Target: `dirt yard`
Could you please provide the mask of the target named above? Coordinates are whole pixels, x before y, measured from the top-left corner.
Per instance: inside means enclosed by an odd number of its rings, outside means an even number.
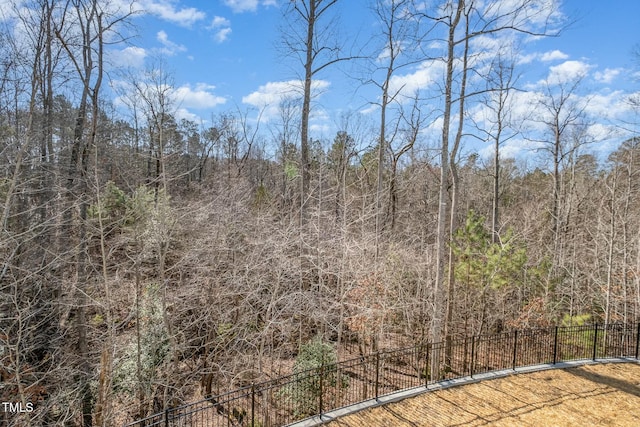
[[[395,403],[367,410],[332,421],[327,425],[331,427],[460,426],[575,426],[579,427],[590,426],[640,426],[640,364],[630,363],[616,364],[612,363],[516,375],[427,393]]]

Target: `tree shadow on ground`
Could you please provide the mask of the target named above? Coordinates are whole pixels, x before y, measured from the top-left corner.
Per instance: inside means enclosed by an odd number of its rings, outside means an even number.
[[[603,375],[580,368],[575,369],[566,369],[567,373],[587,380],[596,383],[608,386],[640,398],[640,387],[632,383],[613,377]]]
[[[460,391],[456,395],[446,396],[437,392],[424,394],[413,398],[414,404],[408,407],[402,401],[372,409],[378,413],[369,413],[366,417],[357,415],[352,418],[347,417],[330,422],[332,426],[341,427],[361,426],[382,427],[412,427],[437,425],[453,427],[482,426],[498,423],[505,425],[535,425],[536,417],[555,416],[568,416],[567,423],[578,426],[580,422],[587,422],[583,425],[610,425],[599,419],[603,414],[595,414],[595,418],[589,418],[585,406],[596,404],[600,400],[623,393],[640,398],[640,384],[611,376],[607,373],[597,373],[586,367],[566,369],[538,376],[527,381],[510,381],[509,377],[492,381],[484,381],[475,385],[480,388],[469,395],[480,400],[483,406],[465,405],[470,399],[464,396],[469,393],[463,387],[451,389]],[[428,411],[438,411],[444,409],[449,419],[430,419]],[[625,417],[625,425],[640,425],[631,418]],[[561,376],[562,372],[573,376],[575,380]],[[568,404],[564,411],[570,411],[565,415],[562,407]]]

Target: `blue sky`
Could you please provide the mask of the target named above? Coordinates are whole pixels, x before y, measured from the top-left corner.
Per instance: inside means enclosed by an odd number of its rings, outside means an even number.
[[[119,46],[110,52],[111,63],[118,69],[130,68],[133,73],[141,72],[160,57],[175,86],[176,115],[207,124],[212,115],[234,110],[249,111],[255,118],[257,109],[264,109],[262,118],[265,128],[275,120],[278,101],[298,77],[294,70],[301,67],[291,59],[283,57],[276,48],[282,35],[282,6],[291,0],[139,0],[135,3],[139,13],[134,20],[134,35],[127,46]],[[560,10],[570,25],[560,36],[527,42],[521,51],[520,84],[535,93],[543,79],[569,77],[579,74],[584,76],[580,95],[589,98],[589,113],[595,122],[593,128],[594,138],[613,140],[602,144],[600,149],[605,150],[626,135],[605,136],[608,127],[622,119],[629,120],[629,111],[623,103],[629,95],[640,91],[640,61],[633,62],[632,48],[640,42],[640,0],[589,1],[581,0],[565,0],[560,2]],[[312,130],[314,138],[332,139],[343,111],[372,111],[370,104],[377,96],[372,88],[363,88],[348,74],[354,70],[350,66],[328,70],[318,77],[318,85],[322,90],[315,103]],[[368,0],[340,0],[339,4],[341,33],[351,41],[357,32],[360,41],[368,40],[375,25],[374,18],[367,7]],[[396,78],[409,86],[428,90],[423,65],[417,64],[398,73]],[[514,141],[511,147],[505,147],[505,154],[516,153],[524,145]],[[7,5],[18,0],[0,0],[0,14],[7,14]],[[111,0],[117,3],[127,4],[128,0]],[[552,2],[556,0],[536,0],[542,2]]]
[[[278,101],[289,82],[296,79],[295,62],[282,56],[276,48],[280,39],[282,22],[281,0],[141,0],[139,4],[145,12],[135,19],[138,34],[126,51],[115,53],[115,60],[142,69],[153,58],[161,57],[177,88],[175,98],[179,99],[178,116],[207,122],[213,114],[239,109],[264,108],[263,123],[273,122]],[[639,64],[633,62],[632,47],[640,42],[640,2],[633,0],[598,1],[566,0],[561,3],[560,10],[571,24],[560,36],[526,43],[521,55],[529,58],[521,70],[520,84],[533,88],[542,80],[554,74],[583,73],[585,77],[580,89],[591,96],[591,110],[596,118],[601,113],[616,116],[615,110],[628,94],[639,90],[637,75]],[[357,81],[348,77],[343,69],[335,68],[318,77],[324,82],[322,95],[317,98],[312,126],[317,138],[331,139],[342,111],[366,111],[368,99],[377,95],[359,87]],[[348,38],[357,32],[363,40],[370,36],[365,33],[374,27],[374,18],[366,7],[367,1],[339,1],[341,30]],[[604,125],[610,125],[617,117],[602,118]],[[407,69],[407,79],[416,77]]]

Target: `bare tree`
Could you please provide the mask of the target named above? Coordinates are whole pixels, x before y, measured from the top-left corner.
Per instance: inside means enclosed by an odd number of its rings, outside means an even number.
[[[335,34],[337,27],[335,19],[331,14],[339,0],[293,0],[286,7],[285,13],[289,20],[288,30],[283,35],[285,48],[287,53],[299,58],[304,70],[302,78],[302,104],[300,124],[301,186],[300,217],[301,227],[305,226],[307,219],[307,208],[310,186],[310,171],[311,165],[310,154],[309,121],[311,110],[313,80],[327,67],[352,58],[343,56],[339,39]]]
[[[32,205],[40,214],[48,207],[45,198],[35,190],[33,182],[42,180],[42,170],[47,159],[31,154],[37,152],[40,81],[48,76],[42,74],[41,64],[47,60],[47,44],[52,40],[47,36],[45,22],[52,18],[47,12],[47,4],[33,11],[25,10],[17,14],[20,20],[27,24],[23,40],[18,40],[9,33],[2,33],[3,44],[2,71],[3,81],[0,95],[3,101],[0,107],[3,116],[0,153],[3,161],[2,212],[0,218],[0,250],[2,261],[0,269],[0,310],[3,314],[0,319],[0,374],[3,384],[0,398],[21,403],[25,407],[35,396],[32,391],[41,383],[44,391],[51,374],[46,358],[49,345],[58,335],[54,328],[53,293],[44,288],[40,280],[50,274],[52,266],[50,257],[37,242],[41,238],[45,244],[52,228],[47,221],[40,226],[30,219],[29,211]],[[10,426],[24,425],[31,426],[46,419],[46,409],[4,421]],[[31,175],[30,168],[39,171],[40,177]]]
[[[446,2],[433,11],[428,10],[419,12],[420,18],[426,21],[425,33],[431,33],[443,26],[444,54],[439,60],[444,64],[444,72],[442,116],[443,120],[442,128],[439,165],[440,169],[440,184],[436,241],[437,258],[431,334],[434,341],[441,341],[446,323],[445,318],[445,265],[452,266],[451,254],[447,246],[454,231],[456,210],[455,201],[458,182],[456,166],[457,156],[465,126],[465,99],[478,93],[467,92],[467,77],[472,67],[478,67],[483,56],[478,56],[472,62],[469,48],[471,40],[484,36],[502,34],[527,34],[546,35],[550,18],[554,12],[554,4],[542,5],[535,0],[520,0],[506,7],[499,1],[484,3],[460,0]],[[448,295],[453,296],[453,279],[449,276]],[[454,119],[457,119],[457,126],[452,129]],[[457,115],[454,109],[454,104],[458,104]]]
[[[61,2],[50,0],[37,0],[28,2],[7,2],[8,7],[14,7],[15,21],[2,22],[3,56],[2,65],[3,80],[1,97],[2,103],[1,147],[3,171],[8,187],[2,189],[2,212],[0,238],[3,262],[0,271],[0,310],[3,314],[0,326],[10,352],[9,359],[1,362],[8,370],[10,382],[14,380],[17,392],[7,400],[19,399],[22,404],[44,399],[34,412],[15,418],[15,424],[26,425],[64,423],[77,414],[78,407],[73,406],[68,413],[57,413],[52,409],[78,390],[68,377],[77,365],[74,359],[77,353],[67,347],[67,310],[63,303],[66,297],[66,281],[71,270],[69,256],[75,248],[56,244],[54,237],[64,235],[65,228],[57,229],[64,206],[55,196],[60,190],[58,181],[65,157],[68,139],[60,129],[68,123],[60,116],[61,98],[54,92],[70,80],[62,71],[64,65],[69,65],[68,58],[64,58],[62,43],[56,38],[55,30],[64,18],[65,10]],[[72,88],[74,82],[64,87]],[[12,105],[3,103],[10,100]]]
[[[283,213],[287,213],[292,214],[293,203],[294,195],[290,183],[296,179],[296,165],[299,161],[295,141],[298,137],[299,129],[299,124],[297,116],[299,111],[298,102],[293,98],[285,98],[280,103],[278,107],[278,122],[274,126],[272,134],[278,145],[278,155],[281,166],[280,189],[280,205]]]
[[[300,169],[301,181],[299,218],[300,234],[300,286],[307,289],[314,280],[317,272],[313,266],[311,250],[313,243],[309,240],[308,219],[308,209],[311,196],[310,190],[311,172],[311,139],[309,135],[309,121],[311,112],[312,92],[314,80],[326,68],[347,58],[342,56],[342,50],[339,40],[335,35],[336,28],[335,17],[332,13],[336,8],[337,0],[295,0],[287,4],[285,11],[288,27],[283,33],[283,43],[286,53],[297,58],[304,70],[301,77],[302,85],[302,104],[300,120]]]
[[[404,155],[412,151],[416,145],[427,118],[421,109],[419,97],[416,95],[411,102],[410,111],[402,111],[401,115],[400,132],[400,144],[395,146],[390,143],[388,149],[390,156],[390,165],[389,188],[388,215],[390,218],[390,227],[393,231],[396,227],[396,222],[398,215],[398,201],[399,195],[398,174],[400,161]]]
[[[87,212],[89,204],[88,182],[89,160],[90,151],[95,150],[100,116],[101,89],[105,72],[104,59],[104,50],[107,37],[116,37],[119,25],[131,15],[131,7],[127,10],[111,9],[109,5],[102,5],[96,0],[69,1],[63,6],[62,19],[55,27],[55,33],[74,68],[80,87],[80,100],[77,112],[73,134],[73,142],[66,177],[66,189],[65,193],[67,202],[64,224],[66,237],[62,247],[74,247],[75,283],[77,349],[79,360],[78,381],[83,423],[86,427],[93,425],[93,412],[94,398],[90,383],[92,379],[86,309],[88,305],[87,292],[88,267],[87,262],[88,246],[87,223]],[[78,213],[74,218],[73,212],[77,209]]]
[[[492,142],[493,148],[493,177],[492,212],[491,217],[492,243],[498,242],[500,230],[499,219],[500,202],[501,146],[518,135],[512,112],[513,108],[513,94],[516,89],[517,77],[515,73],[515,60],[499,53],[491,64],[490,72],[487,78],[487,91],[482,102],[489,112],[485,119],[485,126],[478,126],[479,131],[486,136],[486,140]]]
[[[380,99],[372,103],[380,109],[377,151],[376,204],[375,218],[376,250],[375,256],[376,264],[380,253],[380,238],[383,228],[383,205],[385,160],[388,150],[393,152],[393,144],[398,134],[402,119],[402,104],[406,102],[406,95],[402,94],[403,87],[392,87],[392,78],[406,68],[416,63],[415,52],[417,28],[417,21],[413,19],[412,2],[408,0],[392,0],[391,2],[376,0],[372,7],[375,16],[381,27],[380,37],[380,46],[375,46],[380,52],[375,52],[371,60],[373,70],[369,79],[365,83],[374,85],[380,92]],[[390,199],[392,229],[395,224],[395,205]],[[397,160],[395,154],[404,153],[409,150],[403,147],[394,154],[394,164]],[[394,103],[397,107],[395,117],[391,117],[391,108]],[[396,192],[390,189],[390,195],[395,198]]]
[[[552,297],[551,292],[554,282],[563,281],[565,276],[566,239],[568,231],[567,215],[570,211],[567,202],[567,189],[571,187],[569,182],[571,167],[581,147],[593,141],[586,132],[582,132],[588,125],[588,118],[585,113],[590,99],[578,96],[578,91],[585,74],[581,74],[569,79],[551,77],[544,82],[543,93],[539,101],[536,120],[546,126],[546,138],[540,140],[542,151],[551,157],[551,174],[552,182],[550,206],[550,220],[551,262],[545,287],[544,299],[548,304]]]
[[[576,93],[585,75],[580,75],[573,79],[566,81],[546,81],[544,87],[544,94],[540,101],[541,113],[540,121],[547,126],[550,138],[549,142],[542,141],[546,144],[543,149],[551,154],[552,160],[552,173],[553,179],[551,213],[552,225],[552,235],[555,241],[563,225],[560,210],[561,199],[562,167],[567,158],[579,147],[572,144],[569,137],[572,129],[585,123],[586,119],[584,112],[587,106],[588,102],[579,98]]]
[[[167,172],[171,126],[174,122],[174,114],[177,102],[173,94],[174,89],[173,76],[166,70],[162,58],[156,64],[150,67],[142,80],[133,79],[134,92],[144,103],[143,109],[145,116],[148,133],[147,164],[147,184],[153,187],[156,200],[158,200],[160,190],[167,194],[169,179]]]

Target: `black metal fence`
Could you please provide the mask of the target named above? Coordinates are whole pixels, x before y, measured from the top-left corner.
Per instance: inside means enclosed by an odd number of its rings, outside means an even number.
[[[319,414],[409,388],[428,385],[444,380],[466,377],[488,372],[542,364],[553,364],[574,360],[618,358],[638,358],[640,339],[640,323],[636,325],[617,324],[543,328],[472,337],[381,352],[344,361],[242,388],[201,401],[172,408],[129,424],[124,427],[225,427],[240,426],[263,427],[282,426]]]

